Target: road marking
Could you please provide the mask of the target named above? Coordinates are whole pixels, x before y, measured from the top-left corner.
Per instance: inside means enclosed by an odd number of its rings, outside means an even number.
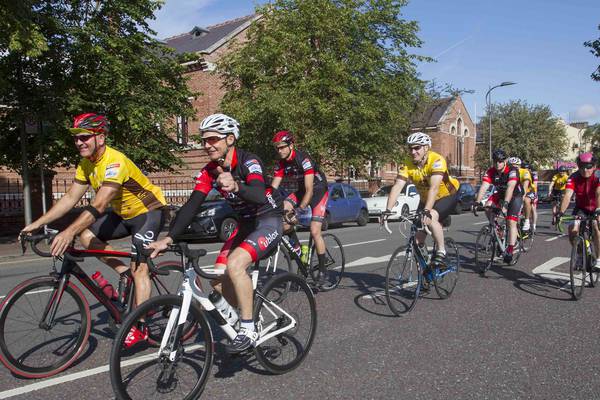
[[[391,255],[391,254],[379,257],[364,257],[356,260],[349,263],[347,263],[345,267],[348,268],[365,265],[386,262],[390,259]]]
[[[378,240],[374,240],[368,241],[360,242],[348,244],[342,244],[343,248],[345,248],[349,247],[363,244],[367,244],[374,243],[382,241],[386,241],[388,239],[376,239]]]
[[[44,289],[42,290],[34,291],[26,293],[28,295],[33,294],[47,292],[55,290],[53,289]],[[2,295],[1,297],[0,295],[0,299],[2,299],[6,297],[6,295]]]
[[[554,257],[541,265],[533,269],[532,273],[548,279],[557,280],[555,281],[561,282],[566,281],[566,282],[559,290],[571,291],[565,287],[570,286],[570,274],[568,273],[553,271],[552,269],[569,261],[570,261],[570,257]]]
[[[545,240],[546,242],[550,242],[566,236],[566,234],[561,234],[557,236],[555,236]]]
[[[23,394],[28,393],[49,387],[99,374],[109,371],[109,364],[87,370],[55,378],[45,380],[28,385],[22,387],[0,392],[0,399],[4,399]],[[136,357],[121,363],[122,366],[129,366],[149,361],[157,356],[156,352],[143,356]],[[188,351],[196,350],[205,346],[198,344],[196,345],[191,345],[185,348]]]
[[[15,264],[27,262],[40,262],[42,261],[47,262],[50,260],[47,258],[38,257],[34,258],[22,259],[7,261],[0,262],[0,266],[2,265]]]
[[[472,224],[475,225],[482,225],[487,224],[490,222],[488,221],[481,221],[483,222],[479,222]]]

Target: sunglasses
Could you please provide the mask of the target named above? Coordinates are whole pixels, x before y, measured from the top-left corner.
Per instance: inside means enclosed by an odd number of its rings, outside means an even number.
[[[274,146],[276,150],[281,150],[285,148],[289,147],[289,144],[283,144],[285,145],[275,146]]]
[[[97,134],[85,134],[81,135],[77,135],[73,136],[73,139],[76,144],[79,141],[84,142],[84,143],[88,141],[93,137],[97,136]]]
[[[592,163],[581,163],[583,164],[579,164],[578,167],[584,169],[591,169],[595,167],[596,166]]]
[[[408,148],[412,151],[418,151],[424,146],[420,145],[415,145],[417,146],[411,146]]]
[[[209,136],[211,137],[203,138],[201,140],[203,146],[205,146],[207,144],[212,146],[213,145],[214,145],[225,138],[227,137],[225,136]]]

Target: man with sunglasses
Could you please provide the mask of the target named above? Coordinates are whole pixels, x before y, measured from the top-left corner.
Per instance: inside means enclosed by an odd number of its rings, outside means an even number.
[[[156,257],[160,251],[165,250],[173,241],[192,221],[213,186],[219,191],[241,219],[238,227],[224,244],[215,262],[215,268],[226,268],[226,272],[221,279],[211,282],[215,290],[223,295],[226,301],[233,305],[239,304],[241,315],[240,330],[228,348],[230,352],[237,353],[255,345],[258,335],[252,318],[253,306],[253,291],[252,282],[245,269],[277,247],[282,235],[282,213],[281,204],[275,201],[265,185],[263,163],[257,156],[236,147],[236,143],[239,137],[239,124],[235,119],[223,114],[214,114],[205,118],[200,125],[202,143],[210,161],[198,174],[195,187],[190,197],[177,214],[166,237],[149,245],[154,251],[151,257]]]
[[[459,186],[458,180],[449,174],[446,161],[441,155],[430,150],[432,142],[430,136],[421,132],[417,132],[408,136],[407,141],[410,150],[411,158],[406,160],[400,167],[395,183],[391,189],[388,197],[386,210],[381,217],[386,219],[392,214],[391,210],[394,206],[400,193],[409,180],[415,185],[420,195],[420,202],[418,209],[424,211],[423,223],[430,228],[437,250],[433,258],[434,263],[443,266],[446,253],[443,230],[441,222],[449,216],[456,207],[458,200],[457,193]],[[424,243],[426,232],[419,231],[417,238],[419,244]]]
[[[481,200],[486,192],[490,185],[494,185],[496,191],[488,200],[486,206],[494,205],[501,208],[506,217],[508,229],[508,245],[503,258],[505,263],[510,264],[513,258],[514,247],[517,239],[517,225],[523,201],[524,191],[520,181],[520,174],[518,168],[509,166],[507,162],[508,156],[502,149],[496,149],[492,155],[495,165],[487,170],[486,174],[482,177],[482,183],[473,206],[481,205]],[[486,213],[487,217],[491,220],[494,216],[489,209]]]
[[[286,214],[295,208],[299,208],[299,214],[306,213],[307,207],[311,206],[312,213],[310,225],[310,231],[314,241],[320,269],[319,284],[324,286],[328,283],[326,272],[326,246],[322,236],[322,224],[325,217],[328,198],[328,186],[325,174],[320,170],[318,165],[307,153],[296,148],[293,135],[288,131],[280,131],[273,136],[272,142],[280,160],[276,165],[274,172],[274,177],[271,185],[274,189],[278,189],[284,177],[288,176],[295,179],[298,187],[296,191],[288,196],[283,203]],[[295,243],[299,243],[298,237],[292,229],[289,234]],[[291,225],[284,224],[285,231],[291,230]]]
[[[555,215],[556,221],[565,213],[570,203],[573,194],[576,194],[575,205],[572,215],[586,217],[594,215],[597,217],[593,224],[593,241],[597,257],[600,256],[600,231],[598,225],[600,213],[598,206],[600,203],[600,171],[596,170],[597,159],[592,153],[588,152],[579,155],[577,158],[578,171],[574,172],[567,180],[565,193],[560,204],[559,209]],[[572,244],[579,231],[579,221],[575,220],[569,227],[569,237]],[[594,266],[600,266],[600,257],[598,257]]]
[[[65,215],[80,201],[91,185],[96,193],[94,198],[75,221],[55,237],[51,245],[52,256],[62,256],[78,234],[81,244],[86,248],[91,249],[114,250],[106,241],[131,236],[134,251],[136,245],[143,246],[155,240],[163,226],[165,217],[166,203],[160,188],[154,185],[150,181],[133,162],[122,153],[106,145],[106,138],[109,132],[109,121],[105,116],[93,113],[85,113],[75,117],[73,126],[70,130],[75,144],[82,158],[77,167],[74,181],[65,195],[44,215],[23,229],[22,233],[29,233]],[[102,261],[121,274],[131,268],[135,286],[135,305],[141,304],[151,296],[151,286],[146,263],[126,265],[119,258],[101,257]],[[124,344],[128,347],[148,338],[147,328],[141,325],[130,330]]]

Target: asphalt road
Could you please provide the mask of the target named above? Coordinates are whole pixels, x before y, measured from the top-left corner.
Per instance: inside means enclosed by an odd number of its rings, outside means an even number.
[[[330,230],[345,244],[347,272],[338,290],[317,294],[318,330],[311,352],[299,368],[285,375],[273,376],[264,373],[253,359],[232,358],[219,351],[203,398],[223,399],[383,399],[396,398],[419,399],[499,399],[600,398],[600,352],[597,317],[600,289],[586,289],[581,300],[573,302],[569,292],[563,289],[569,253],[568,240],[549,230],[549,210],[542,210],[533,251],[523,255],[516,267],[494,267],[484,279],[473,269],[474,236],[483,225],[484,218],[466,214],[455,216],[449,233],[460,245],[463,267],[456,290],[448,300],[439,300],[434,292],[419,300],[412,312],[402,317],[393,317],[380,293],[384,286],[386,262],[395,248],[404,242],[397,230],[390,237],[373,222],[365,227],[347,226]],[[107,331],[106,312],[94,305],[93,314],[94,324],[89,348],[77,364],[59,375],[45,380],[25,380],[16,378],[0,366],[0,399],[55,399],[74,398],[97,399],[114,398],[106,366],[112,337]],[[28,256],[22,261],[0,262],[0,297],[18,283],[32,276],[44,274],[49,270],[47,261]],[[86,270],[90,273],[99,268],[114,281],[115,276],[94,261]],[[221,244],[207,243],[205,248],[215,252]]]

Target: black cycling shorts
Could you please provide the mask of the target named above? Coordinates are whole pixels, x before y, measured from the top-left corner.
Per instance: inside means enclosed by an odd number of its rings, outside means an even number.
[[[312,210],[312,214],[311,221],[323,222],[325,220],[326,210],[328,199],[328,188],[325,186],[318,186],[313,189],[313,195],[309,204]],[[294,207],[298,207],[301,200],[304,197],[305,191],[297,191],[289,195],[285,200],[292,204]]]
[[[221,264],[226,265],[229,253],[235,248],[240,247],[250,254],[254,263],[264,257],[274,249],[280,242],[283,230],[283,224],[280,216],[266,216],[253,219],[241,219],[238,226],[223,246],[216,260],[216,264]]]
[[[434,202],[433,208],[439,215],[439,221],[440,223],[453,213],[458,203],[458,197],[457,193],[452,195],[449,195],[439,199]],[[420,203],[417,210],[424,210],[424,203]]]
[[[104,242],[125,237],[131,235],[132,237],[132,249],[135,250],[135,244],[143,246],[156,240],[163,227],[168,209],[165,207],[153,210],[126,220],[112,211],[103,214],[88,228],[98,239]]]

